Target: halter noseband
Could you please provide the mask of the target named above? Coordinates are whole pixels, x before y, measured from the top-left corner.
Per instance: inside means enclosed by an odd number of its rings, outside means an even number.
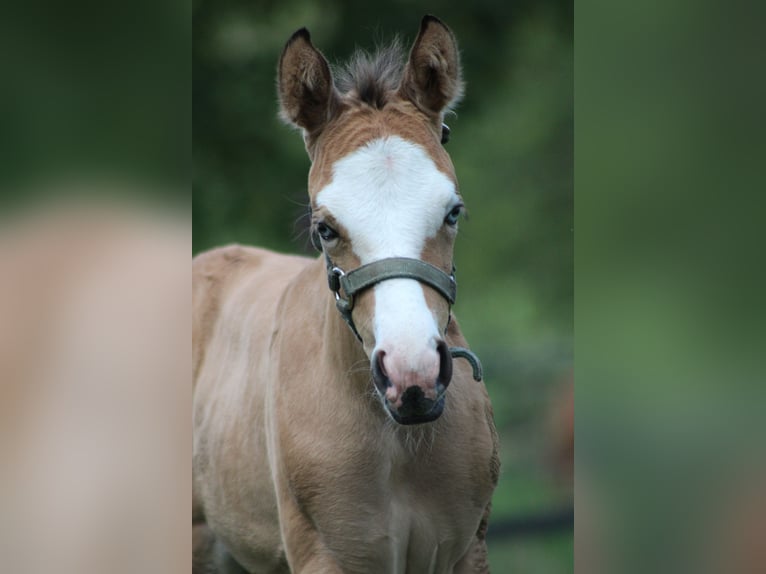
[[[385,258],[359,267],[347,273],[333,264],[325,251],[329,289],[334,293],[337,309],[356,337],[362,342],[353,320],[352,314],[357,294],[383,281],[398,278],[414,279],[433,288],[447,300],[451,308],[455,301],[457,290],[454,264],[452,268],[452,273],[448,275],[436,267],[420,260],[400,257]],[[472,365],[473,377],[476,381],[481,381],[483,377],[481,364],[477,356],[469,350],[461,347],[450,347],[450,356],[465,359]],[[343,296],[339,293],[342,288]]]

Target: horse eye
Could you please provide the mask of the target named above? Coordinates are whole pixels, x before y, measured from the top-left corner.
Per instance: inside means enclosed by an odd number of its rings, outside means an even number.
[[[446,224],[453,226],[457,224],[458,219],[462,212],[463,206],[462,204],[459,204],[452,208],[452,209],[447,215],[444,220]]]
[[[316,227],[317,232],[324,241],[331,241],[338,237],[338,233],[332,228],[323,222],[319,222]]]

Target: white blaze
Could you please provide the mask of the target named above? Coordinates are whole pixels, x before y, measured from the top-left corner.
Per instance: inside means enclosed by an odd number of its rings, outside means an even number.
[[[426,240],[434,236],[442,225],[446,214],[458,200],[454,184],[445,174],[438,170],[432,159],[422,147],[395,136],[372,141],[335,163],[332,182],[320,191],[317,197],[317,205],[325,207],[348,232],[354,252],[363,264],[390,257],[420,258]],[[418,281],[409,279],[393,279],[379,283],[374,287],[375,301],[374,334],[378,346],[385,345],[386,351],[402,353],[411,358],[411,368],[416,370],[425,345],[435,350],[435,341],[440,335],[435,318],[427,306],[421,285]]]

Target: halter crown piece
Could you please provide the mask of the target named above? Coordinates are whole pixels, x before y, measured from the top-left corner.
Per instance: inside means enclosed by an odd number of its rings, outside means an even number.
[[[452,274],[448,275],[436,267],[417,259],[398,257],[382,259],[359,267],[347,273],[334,265],[325,251],[329,289],[334,293],[337,309],[356,337],[361,343],[362,339],[354,324],[352,313],[356,295],[382,281],[397,278],[415,279],[433,288],[448,301],[450,307],[454,304],[457,290],[454,264],[452,270]],[[477,356],[468,349],[460,347],[449,347],[451,357],[465,359],[472,365],[473,377],[476,381],[481,381],[483,377],[482,366]],[[314,240],[315,247],[319,242]]]

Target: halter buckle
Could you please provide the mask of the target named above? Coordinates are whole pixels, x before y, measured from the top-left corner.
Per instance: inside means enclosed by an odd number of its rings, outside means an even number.
[[[348,322],[350,319],[350,313],[353,308],[354,302],[353,295],[346,294],[345,298],[341,297],[340,293],[341,283],[341,278],[347,274],[342,269],[336,266],[332,266],[328,271],[328,281],[330,290],[335,294],[336,305]]]
[[[340,299],[339,291],[340,289],[340,278],[344,276],[345,272],[337,266],[334,266],[328,270],[328,284],[331,291],[335,294],[336,300]]]

